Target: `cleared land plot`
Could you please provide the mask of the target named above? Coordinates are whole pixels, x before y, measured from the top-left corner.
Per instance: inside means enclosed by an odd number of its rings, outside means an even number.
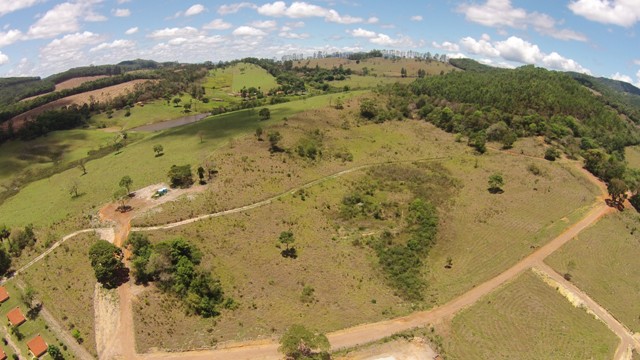
[[[85,83],[97,80],[108,76],[106,75],[98,75],[96,76],[79,77],[67,80],[55,85],[55,90],[53,91],[58,91],[75,88]],[[26,98],[20,101],[27,101],[49,93],[44,93],[46,94],[42,94]]]
[[[248,88],[253,87],[259,88],[265,92],[277,86],[275,78],[264,69],[254,64],[243,63],[239,63],[227,70],[232,72],[233,77],[232,84],[232,89],[234,92],[238,92],[244,87]]]
[[[40,315],[34,318],[27,316],[27,321],[20,325],[18,329],[21,336],[20,340],[15,334],[8,334],[19,348],[21,354],[21,358],[31,358],[28,348],[26,344],[37,335],[41,335],[47,344],[54,344],[58,346],[63,353],[64,359],[74,359],[73,354],[63,348],[63,343],[49,330],[47,325]],[[11,297],[10,299],[0,305],[0,318],[4,321],[7,328],[11,328],[8,324],[6,316],[8,312],[18,306],[21,310],[23,314],[28,315],[27,308],[21,301],[21,291],[16,285],[15,281],[11,281],[4,284]],[[3,346],[6,353],[10,346]],[[35,298],[39,298],[38,293]],[[46,302],[44,305],[47,306]]]
[[[20,275],[29,285],[37,291],[38,297],[55,318],[70,332],[77,328],[83,340],[82,344],[90,353],[97,357],[94,329],[94,313],[93,300],[95,280],[94,272],[90,264],[88,254],[90,246],[96,241],[97,237],[92,234],[82,234],[70,240],[59,247],[41,261]]]
[[[73,104],[81,105],[85,103],[89,103],[91,98],[94,98],[98,102],[107,100],[114,97],[121,95],[133,90],[136,85],[150,80],[139,79],[116,85],[74,95],[59,99],[31,110],[12,118],[14,129],[19,129],[25,120],[34,118],[45,111],[55,109]]]
[[[640,216],[632,208],[620,213],[612,214],[602,219],[549,257],[546,262],[561,274],[569,273],[573,283],[606,309],[615,317],[634,332],[640,332],[640,270],[637,265],[637,261],[640,256],[640,241],[637,233],[640,226]]]
[[[572,164],[520,157],[500,152],[492,151],[477,158],[455,158],[445,162],[454,177],[462,180],[464,184],[447,216],[442,218],[442,224],[437,243],[430,253],[428,267],[430,287],[427,291],[433,304],[442,304],[468,290],[473,286],[492,278],[552,239],[577,220],[594,204],[595,197],[599,194],[598,189]],[[495,173],[501,173],[505,182],[503,194],[492,194],[487,190],[489,176]],[[532,163],[541,170],[541,175],[535,176],[528,169]],[[452,269],[444,268],[450,256],[452,260]]]
[[[191,164],[195,170],[211,152],[238,137],[253,133],[258,126],[267,127],[295,114],[327,106],[332,96],[316,96],[308,99],[271,106],[271,120],[260,122],[257,110],[246,110],[214,116],[193,124],[159,133],[145,138],[126,147],[122,151],[86,163],[88,174],[81,176],[79,169],[71,169],[42,180],[35,181],[26,186],[17,194],[0,205],[0,217],[7,226],[22,226],[31,223],[37,226],[43,226],[85,212],[95,213],[97,208],[112,199],[112,195],[118,188],[118,182],[125,175],[129,175],[134,181],[134,189],[165,181],[168,170],[173,164]],[[69,185],[75,181],[78,182],[80,196],[72,199],[68,191]],[[164,146],[164,156],[154,157],[153,147],[157,144]],[[358,96],[362,92],[350,92],[347,96]]]
[[[172,349],[212,346],[217,341],[223,341],[278,336],[293,323],[302,323],[322,331],[335,330],[365,322],[378,320],[410,311],[410,305],[393,295],[393,290],[387,287],[383,278],[374,265],[375,257],[370,249],[354,246],[350,240],[336,238],[328,208],[336,209],[340,203],[341,195],[348,187],[349,182],[358,176],[351,174],[348,179],[333,180],[310,189],[306,199],[289,197],[265,207],[226,217],[207,220],[180,228],[149,233],[153,242],[182,236],[197,245],[203,252],[202,267],[210,269],[220,278],[226,294],[239,303],[239,308],[233,311],[224,310],[220,317],[209,319],[186,315],[182,304],[152,289],[143,293],[134,305],[138,346],[143,352],[155,347],[166,347]],[[292,230],[296,239],[297,259],[284,258],[276,244],[280,231]],[[303,302],[301,295],[305,286],[315,289],[308,302]]]
[[[618,343],[617,337],[602,323],[581,309],[573,307],[569,301],[530,272],[526,272],[510,283],[492,293],[470,308],[464,310],[439,332],[443,335],[447,358],[453,359],[611,359]]]
[[[625,155],[629,165],[631,167],[640,169],[640,146],[637,146],[633,147],[629,147],[625,148]]]
[[[448,64],[434,61],[428,62],[424,60],[420,61],[413,59],[399,59],[395,60],[380,58],[373,58],[362,60],[358,63],[354,60],[338,58],[327,58],[323,59],[314,59],[295,61],[294,66],[301,67],[306,66],[312,68],[317,65],[322,68],[326,68],[330,69],[341,65],[345,68],[350,69],[358,74],[362,74],[363,68],[367,68],[370,74],[375,74],[379,77],[388,77],[401,79],[401,68],[407,69],[407,78],[417,78],[417,73],[419,69],[425,70],[427,76],[434,75],[440,75],[443,70],[446,73],[452,71],[457,71],[458,69]]]

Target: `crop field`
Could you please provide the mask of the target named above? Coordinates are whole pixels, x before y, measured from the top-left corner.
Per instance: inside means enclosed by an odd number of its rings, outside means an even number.
[[[439,331],[444,338],[444,343],[447,359],[604,359],[611,359],[618,343],[617,337],[602,323],[581,309],[573,307],[569,301],[530,272],[526,272],[469,308],[464,310],[454,317],[451,324],[446,325]]]
[[[77,328],[83,340],[82,344],[92,355],[97,356],[96,349],[94,327],[94,309],[93,304],[94,286],[96,282],[93,270],[88,256],[89,249],[97,237],[92,234],[82,234],[64,243],[41,261],[19,276],[37,292],[38,297],[57,320],[70,332]],[[65,301],[65,299],[73,299],[73,301]]]
[[[81,105],[85,103],[89,103],[91,98],[94,98],[98,102],[124,94],[134,89],[136,85],[150,80],[144,80],[144,79],[142,80],[133,80],[128,82],[78,94],[62,98],[46,104],[21,114],[13,118],[14,128],[16,130],[20,128],[25,119],[35,118],[40,114],[48,110],[55,109],[73,104]]]
[[[625,155],[630,167],[640,169],[640,149],[639,145],[634,147],[629,147],[625,148]]]
[[[612,214],[602,219],[549,257],[546,262],[561,274],[567,273],[571,275],[571,281],[606,309],[615,317],[634,332],[640,332],[640,269],[635,265],[640,255],[640,250],[638,232],[640,228],[640,218],[636,210],[630,209],[620,213]]]
[[[256,87],[266,92],[271,89],[277,87],[277,84],[274,77],[265,70],[257,65],[251,64],[239,63],[227,70],[232,72],[233,77],[232,84],[232,89],[234,92],[238,92],[244,87]]]
[[[258,126],[267,127],[297,113],[327,106],[333,95],[327,95],[271,106],[271,119],[267,121],[260,121],[256,110],[246,110],[214,116],[193,124],[169,130],[149,136],[126,147],[122,151],[88,162],[86,166],[88,173],[84,175],[77,169],[71,169],[54,175],[47,179],[35,181],[26,186],[17,194],[0,205],[0,219],[9,226],[22,226],[31,223],[37,226],[42,226],[86,212],[95,214],[99,206],[111,200],[113,194],[118,188],[118,182],[122,176],[130,175],[134,182],[134,189],[166,181],[167,170],[174,164],[190,164],[196,169],[212,151],[240,136],[253,133]],[[77,181],[80,196],[72,198],[69,193],[69,185]],[[164,156],[154,157],[153,147],[160,143],[164,148]],[[346,96],[354,96],[362,94],[361,92],[351,92]]]
[[[452,71],[457,71],[458,69],[448,64],[435,61],[428,62],[426,61],[419,61],[415,59],[400,59],[396,60],[379,58],[373,58],[362,60],[358,63],[354,60],[338,58],[326,58],[324,59],[313,59],[298,61],[294,62],[294,66],[302,67],[306,65],[308,67],[314,67],[317,65],[322,68],[326,68],[330,69],[341,65],[359,74],[362,74],[362,69],[366,67],[371,75],[375,74],[379,77],[401,78],[401,69],[404,67],[407,71],[407,77],[416,79],[419,68],[425,70],[427,76],[432,75],[438,75],[442,72],[446,73]]]
[[[31,358],[26,343],[40,334],[47,344],[52,344],[58,346],[63,353],[64,359],[75,359],[72,353],[64,349],[64,345],[49,329],[41,315],[37,315],[34,319],[27,316],[27,306],[21,301],[21,291],[14,281],[3,284],[11,297],[0,306],[0,315],[4,321],[4,326],[9,327],[6,314],[14,308],[19,307],[22,313],[28,320],[19,326],[19,331],[22,336],[21,340],[14,334],[10,334],[11,338],[17,345],[22,355],[20,358]],[[8,355],[12,348],[3,345],[3,348]],[[63,299],[56,299],[57,302]],[[35,294],[37,299],[39,294]]]

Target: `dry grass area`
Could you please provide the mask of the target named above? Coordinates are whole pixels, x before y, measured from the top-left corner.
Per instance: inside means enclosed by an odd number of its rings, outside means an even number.
[[[78,94],[66,97],[43,105],[12,118],[14,129],[19,129],[25,120],[31,119],[48,110],[57,109],[64,106],[75,104],[80,105],[91,102],[92,97],[96,102],[101,102],[126,93],[132,91],[136,85],[150,80],[139,79],[124,83]]]
[[[546,261],[557,271],[562,274],[569,273],[572,281],[577,287],[584,291],[620,321],[634,332],[640,332],[640,269],[637,265],[637,261],[640,257],[640,215],[632,208],[623,212],[610,215],[602,219],[549,257]]]
[[[303,201],[301,197],[289,197],[265,207],[225,217],[206,220],[175,229],[148,233],[153,242],[182,236],[197,245],[203,251],[203,266],[210,269],[220,278],[226,294],[239,303],[239,308],[233,311],[224,310],[218,318],[208,319],[186,315],[182,304],[170,295],[165,295],[152,288],[142,293],[134,304],[138,349],[144,352],[156,347],[176,349],[207,347],[223,341],[278,336],[293,323],[303,323],[322,331],[328,331],[408,313],[411,306],[394,295],[375,265],[377,260],[371,249],[353,245],[351,240],[337,237],[332,219],[339,206],[342,195],[349,187],[351,181],[358,178],[360,174],[350,174],[347,179],[332,180],[309,190]],[[298,258],[284,258],[276,246],[279,233],[288,229],[294,233]],[[311,302],[303,302],[301,296],[305,285],[314,288]]]
[[[94,234],[82,234],[64,243],[41,261],[37,263],[22,274],[22,278],[37,292],[37,296],[56,319],[71,332],[76,328],[80,333],[83,340],[82,345],[92,354],[97,356],[94,329],[94,311],[93,304],[94,286],[96,282],[94,274],[88,255],[89,248],[97,238]]]
[[[455,317],[450,324],[444,325],[437,331],[443,336],[447,359],[564,359],[611,359],[618,343],[617,337],[602,323],[594,318],[582,309],[575,308],[561,295],[538,278],[531,272],[527,272],[488,296],[470,308],[464,310]]]
[[[626,159],[628,162],[629,166],[635,168],[640,169],[640,146],[636,146],[632,147],[629,147],[625,148],[625,153]]]
[[[325,58],[323,59],[312,59],[297,61],[294,62],[294,66],[301,67],[306,66],[312,68],[317,65],[322,68],[330,68],[342,66],[360,74],[362,73],[362,69],[366,67],[369,71],[371,75],[376,75],[380,77],[392,77],[401,78],[401,69],[404,67],[407,71],[407,77],[412,78],[417,78],[417,73],[419,69],[424,69],[427,75],[440,75],[442,71],[445,73],[459,70],[448,64],[435,61],[428,62],[423,60],[411,59],[399,59],[395,60],[380,58],[372,58],[358,61],[340,58]]]
[[[346,101],[344,111],[330,108],[308,111],[291,117],[285,122],[264,129],[265,133],[276,130],[282,134],[282,147],[293,150],[291,155],[285,152],[270,154],[268,141],[258,141],[254,135],[235,139],[230,144],[214,152],[207,158],[215,164],[220,173],[210,184],[207,191],[202,195],[164,205],[153,212],[134,221],[134,225],[139,226],[162,224],[187,219],[198,215],[216,212],[246,205],[265,199],[319,178],[347,169],[366,164],[429,158],[438,158],[469,153],[470,149],[464,145],[451,141],[452,135],[443,132],[427,123],[419,121],[387,122],[383,124],[374,124],[361,121],[354,111],[358,108],[357,100]],[[322,160],[312,161],[296,155],[297,144],[318,128],[323,133]],[[340,160],[335,156],[346,150],[353,155],[353,162]]]
[[[67,89],[72,89],[77,87],[87,82],[94,81],[102,78],[109,77],[106,75],[98,75],[96,76],[90,76],[73,78],[60,83],[55,85],[55,91],[59,91]]]

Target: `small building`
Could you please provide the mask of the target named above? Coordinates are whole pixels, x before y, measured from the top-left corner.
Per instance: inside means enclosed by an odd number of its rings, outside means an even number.
[[[27,345],[30,351],[34,356],[39,358],[40,357],[46,353],[48,349],[48,346],[44,340],[40,335],[37,335],[37,336],[28,342]]]
[[[0,346],[0,360],[6,360],[7,358],[7,356],[3,349]]]
[[[26,320],[25,316],[22,313],[19,307],[16,307],[7,313],[7,317],[12,326],[18,326],[25,322]]]
[[[0,287],[0,303],[2,303],[9,299],[10,298],[8,293],[5,287],[1,286]]]

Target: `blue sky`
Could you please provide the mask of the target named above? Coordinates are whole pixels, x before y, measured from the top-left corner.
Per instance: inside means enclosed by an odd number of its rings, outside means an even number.
[[[640,85],[640,43],[638,36],[640,17],[640,0],[481,0],[469,1],[353,0],[265,1],[226,2],[222,1],[133,0],[0,0],[0,75],[10,76],[27,75],[45,76],[80,65],[114,63],[127,59],[140,58],[168,61],[193,62],[227,60],[249,56],[276,58],[293,53],[312,54],[316,51],[364,51],[372,49],[398,49],[470,57],[488,64],[509,67],[532,64],[552,69],[577,71],[619,79]]]

